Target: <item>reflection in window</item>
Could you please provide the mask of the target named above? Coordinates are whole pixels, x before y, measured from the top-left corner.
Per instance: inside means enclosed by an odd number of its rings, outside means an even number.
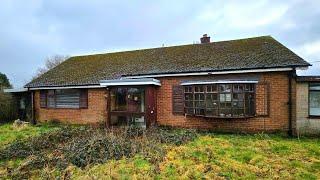
[[[113,88],[111,92],[111,111],[115,111],[132,112],[144,112],[145,106],[144,97],[145,95],[144,88]]]

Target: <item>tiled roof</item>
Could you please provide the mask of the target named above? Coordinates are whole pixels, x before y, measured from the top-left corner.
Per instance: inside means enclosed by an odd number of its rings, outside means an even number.
[[[90,85],[99,84],[100,80],[116,79],[126,75],[142,75],[155,74],[212,71],[237,70],[248,69],[269,68],[290,67],[309,66],[310,64],[305,61],[280,43],[270,36],[263,36],[253,38],[225,41],[202,44],[195,44],[167,47],[129,51],[111,53],[72,57],[56,67],[26,85],[26,87],[66,86],[83,85]]]

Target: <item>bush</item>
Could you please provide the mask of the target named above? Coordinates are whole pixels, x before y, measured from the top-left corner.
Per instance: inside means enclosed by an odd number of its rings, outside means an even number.
[[[56,131],[50,132],[37,137],[33,137],[23,141],[18,140],[3,149],[0,149],[0,161],[4,160],[20,158],[27,158],[19,167],[14,169],[12,173],[10,173],[10,177],[15,178],[27,178],[31,176],[30,172],[45,168],[50,168],[64,170],[68,165],[72,165],[83,168],[89,165],[101,164],[109,160],[118,160],[124,158],[130,158],[139,154],[144,157],[150,162],[154,164],[159,164],[166,153],[165,147],[162,143],[174,144],[179,145],[195,138],[197,134],[192,130],[173,130],[162,128],[152,128],[145,130],[140,128],[132,127],[112,129],[105,129],[79,126],[81,127],[64,127]]]

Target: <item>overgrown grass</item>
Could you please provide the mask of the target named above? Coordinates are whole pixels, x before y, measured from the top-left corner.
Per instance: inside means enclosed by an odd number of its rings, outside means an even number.
[[[57,178],[72,179],[204,179],[320,179],[320,138],[304,138],[300,139],[290,138],[280,135],[268,135],[264,134],[250,135],[240,135],[205,133],[198,133],[192,130],[157,128],[144,131],[140,129],[121,129],[115,130],[86,127],[64,127],[60,129],[22,140],[14,141],[4,148],[0,149],[0,160],[7,162],[0,167],[0,177],[21,179],[25,178],[38,179],[53,179]]]
[[[36,125],[34,126],[30,125],[25,127],[15,127],[11,124],[13,123],[8,123],[0,125],[0,147],[2,147],[18,139],[24,139],[33,136],[40,135],[41,133],[45,133],[50,131],[55,130],[59,128],[57,125],[47,123],[47,124]]]
[[[273,178],[290,179],[294,178],[301,179],[316,179],[320,178],[320,143],[319,139],[307,139],[299,140],[276,136],[270,136],[232,135],[215,135],[207,134],[184,146],[176,147],[169,151],[160,166],[161,172],[161,176],[166,177],[202,178],[225,178],[230,179],[241,177],[245,179],[268,178]]]

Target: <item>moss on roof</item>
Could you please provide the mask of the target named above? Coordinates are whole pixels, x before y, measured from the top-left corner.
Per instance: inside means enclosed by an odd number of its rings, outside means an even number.
[[[247,69],[302,66],[309,66],[310,64],[305,61],[280,43],[270,36],[262,36],[253,38],[225,41],[202,44],[195,44],[167,47],[129,51],[111,53],[72,57],[53,69],[44,74],[26,85],[26,87],[61,86],[82,85],[90,85],[99,84],[99,80],[116,79],[122,76],[170,73],[210,71],[236,70]]]

